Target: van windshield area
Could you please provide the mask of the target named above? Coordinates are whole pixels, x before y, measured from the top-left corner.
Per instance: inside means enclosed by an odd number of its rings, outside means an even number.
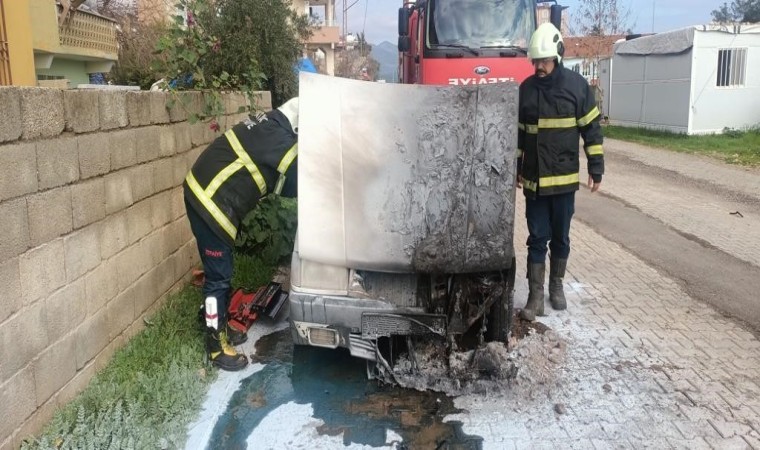
[[[465,46],[472,49],[505,47],[512,48],[526,48],[535,26],[535,0],[428,0],[429,7],[426,42],[426,48],[455,47]]]

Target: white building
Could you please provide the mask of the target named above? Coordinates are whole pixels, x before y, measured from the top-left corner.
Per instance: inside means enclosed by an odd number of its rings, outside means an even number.
[[[760,124],[760,25],[743,24],[726,26],[710,25],[692,27],[615,43],[612,59],[602,65],[600,76],[600,89],[610,93],[605,99],[603,109],[612,124],[660,129],[689,134],[719,133],[725,128],[742,129]]]

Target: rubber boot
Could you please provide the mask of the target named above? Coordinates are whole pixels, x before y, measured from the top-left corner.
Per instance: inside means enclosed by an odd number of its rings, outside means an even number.
[[[528,270],[529,292],[528,300],[526,305],[521,312],[520,316],[523,320],[534,321],[537,316],[544,316],[544,291],[545,267],[545,263],[528,263]]]
[[[565,310],[567,305],[563,289],[563,280],[565,273],[567,263],[567,259],[552,258],[550,261],[550,268],[549,291],[550,303],[553,309],[558,310]]]
[[[229,341],[233,346],[237,346],[242,344],[246,342],[248,338],[247,333],[241,331],[229,325],[228,322],[227,329],[227,334]]]
[[[214,366],[226,371],[238,371],[246,367],[248,363],[246,356],[238,353],[230,343],[227,334],[226,327],[221,331],[209,328],[206,335],[206,348],[209,359]]]

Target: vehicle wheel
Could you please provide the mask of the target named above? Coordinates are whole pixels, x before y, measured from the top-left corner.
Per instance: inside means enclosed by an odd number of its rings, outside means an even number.
[[[492,306],[487,316],[486,339],[489,341],[507,342],[511,331],[513,312],[516,265],[516,260],[513,256],[510,269],[505,273],[504,286],[504,290],[501,296]]]

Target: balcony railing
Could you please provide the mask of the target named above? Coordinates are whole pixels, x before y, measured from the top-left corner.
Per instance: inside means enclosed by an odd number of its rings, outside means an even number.
[[[89,55],[102,57],[116,60],[118,53],[118,46],[116,25],[115,21],[87,11],[78,10],[72,14],[66,24],[61,27],[59,37],[60,45],[71,50],[83,50]],[[59,15],[61,10],[59,5]]]
[[[338,22],[335,20],[326,19],[312,16],[310,22],[312,26],[312,34],[307,42],[311,44],[329,44],[338,43],[340,38],[340,30]]]

